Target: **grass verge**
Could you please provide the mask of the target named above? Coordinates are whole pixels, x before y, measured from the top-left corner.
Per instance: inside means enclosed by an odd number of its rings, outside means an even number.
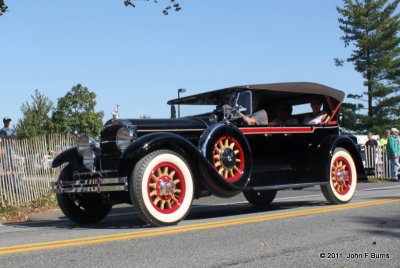
[[[42,211],[46,211],[50,209],[58,208],[56,198],[54,194],[50,194],[50,195],[40,198],[31,202],[20,207],[4,206],[0,206],[0,223],[22,222],[31,221],[27,215],[28,214],[34,212]]]

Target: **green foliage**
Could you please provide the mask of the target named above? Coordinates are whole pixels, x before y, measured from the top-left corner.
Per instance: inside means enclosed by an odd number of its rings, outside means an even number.
[[[181,7],[179,3],[175,0],[169,0],[169,5],[166,6],[162,11],[164,15],[168,15],[171,10],[173,10],[177,12],[181,10]],[[4,0],[0,0],[0,16],[1,16],[7,11],[8,7],[5,5]],[[134,0],[124,0],[123,4],[127,7],[129,6],[133,7],[137,7],[136,6],[132,1],[136,1]],[[158,3],[158,0],[151,0],[155,3]],[[149,2],[149,0],[145,0],[143,1]]]
[[[6,12],[7,12],[8,7],[5,5],[4,0],[0,0],[0,16],[4,14]]]
[[[344,34],[341,39],[344,41],[345,47],[351,46],[353,48],[351,56],[345,60],[354,64],[356,71],[360,72],[365,80],[363,84],[367,87],[367,91],[362,95],[349,95],[348,97],[361,101],[365,94],[367,101],[368,116],[362,113],[362,108],[352,107],[354,108],[346,111],[350,113],[354,111],[356,119],[355,127],[359,130],[373,130],[380,131],[395,124],[399,120],[400,100],[400,38],[399,34],[400,28],[400,15],[396,13],[400,0],[395,0],[391,2],[387,0],[343,0],[344,5],[343,8],[337,6],[337,10],[341,16],[339,19],[340,28]],[[335,59],[335,64],[340,67],[343,63],[343,60]]]
[[[32,103],[25,102],[20,109],[23,115],[23,118],[19,120],[16,126],[16,131],[19,138],[28,138],[37,136],[45,134],[49,132],[50,121],[49,114],[53,107],[52,101],[47,97],[40,93],[38,89],[36,89],[34,95],[31,95]]]
[[[90,92],[88,88],[84,87],[80,84],[76,84],[64,97],[58,99],[57,106],[52,116],[52,128],[53,132],[69,134],[86,134],[97,137],[102,126],[103,111],[95,112],[96,100],[96,95],[94,92]]]

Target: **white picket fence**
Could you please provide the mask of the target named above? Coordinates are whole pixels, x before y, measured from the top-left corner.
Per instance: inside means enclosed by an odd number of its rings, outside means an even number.
[[[53,134],[46,136],[42,136],[30,139],[2,139],[0,142],[0,206],[20,206],[44,196],[50,192],[50,183],[58,177],[60,170],[51,168],[51,162],[54,157],[64,149],[76,145],[77,139],[75,136],[60,134]],[[373,176],[383,178],[390,178],[391,168],[385,151],[380,147],[365,147],[364,165],[369,176]]]
[[[0,144],[0,206],[20,206],[44,196],[48,194],[50,190],[50,182],[56,180],[60,171],[59,169],[51,169],[51,163],[53,158],[64,149],[76,144],[76,137],[62,134],[52,134],[45,136],[41,136],[30,139],[1,139]]]
[[[391,174],[391,168],[390,161],[388,160],[386,151],[381,147],[365,146],[365,151],[364,168],[366,169],[367,175],[382,178],[390,178]]]

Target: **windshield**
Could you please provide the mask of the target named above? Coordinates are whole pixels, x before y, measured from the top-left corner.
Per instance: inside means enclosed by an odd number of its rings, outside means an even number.
[[[237,95],[235,99],[235,103],[234,104],[238,106],[241,113],[247,116],[250,116],[252,113],[252,92],[250,91],[244,91],[246,92],[241,92],[237,93]]]

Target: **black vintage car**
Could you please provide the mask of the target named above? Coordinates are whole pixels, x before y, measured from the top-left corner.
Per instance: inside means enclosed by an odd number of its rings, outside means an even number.
[[[78,224],[96,223],[106,217],[114,204],[131,203],[140,217],[149,224],[157,226],[173,225],[184,219],[190,208],[193,199],[211,195],[226,198],[242,193],[251,204],[261,208],[269,205],[275,197],[278,190],[294,188],[298,189],[320,185],[323,194],[330,203],[339,204],[349,202],[355,193],[357,182],[365,174],[358,150],[353,140],[346,136],[339,135],[339,110],[344,97],[344,92],[320,84],[300,82],[237,86],[168,101],[173,112],[175,105],[211,105],[213,112],[180,118],[162,119],[113,119],[106,122],[101,132],[99,144],[89,136],[81,136],[77,146],[64,151],[53,160],[53,167],[64,166],[58,180],[52,187],[56,191],[58,202],[65,215]],[[252,106],[255,102],[269,119],[256,125],[247,125],[254,112]],[[316,100],[321,104],[321,116],[316,122],[307,121],[313,113],[310,106]],[[285,121],[281,115],[289,106],[290,121]]]

